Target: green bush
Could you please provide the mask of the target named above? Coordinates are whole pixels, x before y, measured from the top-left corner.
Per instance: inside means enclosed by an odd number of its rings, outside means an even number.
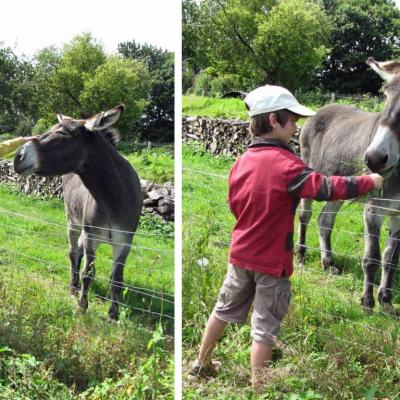
[[[210,84],[210,95],[214,97],[218,97],[225,93],[229,91],[235,90],[239,90],[243,87],[239,77],[237,75],[229,74],[213,79]]]
[[[205,70],[199,73],[195,78],[193,88],[193,92],[195,95],[202,96],[208,96],[210,95],[211,85],[211,81],[213,80],[213,76],[208,72]]]
[[[0,348],[0,400],[29,400],[33,399],[50,400],[56,398],[60,400],[72,400],[73,396],[68,389],[54,378],[51,370],[45,366],[43,362],[38,361],[33,355],[25,354],[15,356],[12,350],[6,347]]]
[[[195,78],[195,74],[193,70],[187,63],[183,63],[182,72],[182,92],[184,93],[188,93],[192,91],[193,89],[194,82]]]
[[[161,184],[168,181],[173,182],[174,180],[174,160],[170,150],[167,148],[160,147],[149,150],[143,149],[126,155],[126,157],[136,170],[140,178],[149,180]]]
[[[155,399],[168,399],[172,400],[174,396],[174,358],[170,353],[166,351],[164,346],[165,342],[161,325],[153,332],[153,337],[149,342],[147,348],[149,352],[147,359],[136,362],[133,357],[132,363],[129,370],[120,371],[122,375],[120,379],[115,381],[111,379],[107,379],[95,387],[88,390],[81,394],[80,398],[87,400],[101,400],[105,399],[114,400],[146,399],[150,400]]]
[[[34,135],[38,135],[42,134],[48,130],[53,124],[44,118],[40,118],[36,123],[32,129],[32,134]]]
[[[28,136],[32,135],[32,131],[34,124],[32,118],[24,115],[19,120],[15,128],[15,129],[14,133],[18,136]]]

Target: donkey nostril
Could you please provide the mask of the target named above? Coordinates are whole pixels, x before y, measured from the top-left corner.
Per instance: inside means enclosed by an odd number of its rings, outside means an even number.
[[[21,150],[17,153],[15,159],[16,157],[16,161],[21,161],[23,159],[24,155],[24,153],[25,153],[23,149]]]

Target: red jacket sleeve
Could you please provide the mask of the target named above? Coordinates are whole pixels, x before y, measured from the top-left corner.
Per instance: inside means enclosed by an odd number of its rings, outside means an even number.
[[[374,188],[373,179],[369,176],[360,176],[356,177],[350,176],[346,177],[340,176],[326,176],[307,167],[302,160],[298,159],[291,167],[288,175],[287,190],[290,196],[304,198],[312,198],[319,201],[342,200],[358,197],[370,191]]]

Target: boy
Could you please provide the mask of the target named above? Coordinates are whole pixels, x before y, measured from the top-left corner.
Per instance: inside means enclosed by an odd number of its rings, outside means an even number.
[[[301,198],[313,198],[320,201],[346,199],[362,195],[382,185],[384,179],[378,174],[356,177],[325,176],[307,167],[288,145],[295,131],[297,118],[315,115],[313,111],[299,104],[293,95],[283,87],[266,85],[258,88],[247,95],[245,102],[251,118],[250,130],[254,138],[247,151],[235,162],[229,177],[229,206],[237,221],[233,230],[229,256],[228,271],[214,309],[208,321],[202,340],[198,357],[190,372],[190,376],[212,376],[217,372],[211,361],[211,354],[227,323],[244,323],[253,304],[251,324],[252,345],[251,350],[252,386],[255,391],[260,391],[279,331],[281,322],[288,310],[290,295],[290,277],[293,271],[293,235],[295,210]]]

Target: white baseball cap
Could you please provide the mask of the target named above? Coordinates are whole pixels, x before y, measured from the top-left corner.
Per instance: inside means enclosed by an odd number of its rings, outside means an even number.
[[[306,117],[315,115],[316,113],[310,109],[303,106],[297,101],[293,94],[283,87],[270,85],[265,85],[250,92],[244,99],[249,111],[249,116],[254,116],[283,109],[286,109],[301,116],[306,116]]]

